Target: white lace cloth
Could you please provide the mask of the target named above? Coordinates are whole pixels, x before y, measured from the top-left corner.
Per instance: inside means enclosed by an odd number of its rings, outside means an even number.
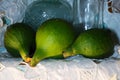
[[[22,62],[21,59],[15,59],[11,58],[5,59],[7,58],[1,59],[1,60],[0,64],[1,62],[2,66],[0,66],[0,80],[120,80],[120,60],[108,59],[104,60],[101,62],[97,64],[98,63],[93,62],[93,60],[89,59],[79,56],[75,56],[64,60],[57,60],[53,59],[45,60],[41,61],[36,67],[32,68],[27,64],[25,65],[19,65],[20,62]]]

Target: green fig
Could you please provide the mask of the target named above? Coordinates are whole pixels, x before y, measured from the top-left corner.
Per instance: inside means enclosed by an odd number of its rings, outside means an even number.
[[[62,52],[73,43],[74,39],[75,38],[73,29],[72,25],[64,20],[56,18],[54,19],[50,19],[44,22],[43,23],[38,29],[36,33],[36,49],[32,59],[30,63],[30,66],[34,67],[35,66],[42,60],[46,58],[63,58],[63,56]]]
[[[94,59],[103,58],[107,58],[112,55],[114,51],[114,47],[115,43],[112,37],[111,32],[113,32],[108,29],[104,29],[94,28],[95,29],[90,29],[85,31],[81,33],[72,45],[71,48],[67,49],[69,50],[65,52],[67,53],[64,53],[64,56],[71,56],[79,54],[84,56],[88,58],[96,58]]]
[[[7,29],[4,35],[4,43],[5,47],[8,52],[9,53],[14,57],[19,57],[21,56],[24,61],[27,62],[28,59],[29,61],[29,55],[33,54],[33,53],[35,49],[35,33],[33,29],[27,25],[23,23],[17,23],[13,24],[7,27]]]

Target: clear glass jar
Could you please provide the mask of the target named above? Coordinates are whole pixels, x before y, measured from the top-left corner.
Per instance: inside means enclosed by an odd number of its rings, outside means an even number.
[[[64,19],[70,22],[72,21],[72,12],[70,4],[65,0],[39,0],[35,1],[29,5],[26,11],[24,19],[24,22],[35,29],[36,30],[38,26],[39,28],[40,24],[46,20],[50,19],[51,18],[59,18]]]
[[[103,5],[104,0],[74,0],[73,5],[73,11],[74,19],[73,24],[75,27],[76,33],[78,34],[83,31],[88,29],[95,28],[99,28],[103,27],[103,13],[104,3]]]

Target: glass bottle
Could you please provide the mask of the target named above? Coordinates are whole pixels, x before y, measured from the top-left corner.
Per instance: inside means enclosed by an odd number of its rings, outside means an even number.
[[[103,2],[105,1],[102,0],[74,0],[73,5],[73,13],[74,17],[73,21],[74,19],[73,24],[75,27],[75,28],[77,35],[81,32],[88,29],[95,28],[102,28],[103,26],[103,10],[104,6]]]
[[[72,13],[70,4],[65,0],[39,0],[35,1],[29,5],[25,13],[24,22],[35,29],[36,31],[37,27],[39,27],[41,23],[51,18],[59,18],[64,19],[70,22],[72,21]]]

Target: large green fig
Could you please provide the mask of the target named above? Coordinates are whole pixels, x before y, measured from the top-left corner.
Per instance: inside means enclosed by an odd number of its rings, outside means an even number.
[[[36,66],[38,62],[46,58],[52,57],[53,58],[63,58],[63,56],[62,52],[73,43],[74,39],[75,38],[73,29],[72,25],[65,21],[65,20],[60,19],[56,18],[58,19],[51,19],[44,22],[43,23],[38,29],[36,33],[36,50],[30,63],[30,66]]]
[[[18,57],[21,56],[23,60],[27,62],[27,60],[29,57],[29,55],[33,53],[35,49],[35,33],[33,29],[27,25],[22,23],[17,23],[13,24],[7,27],[7,29],[4,36],[4,43],[5,47],[10,54],[14,57]]]
[[[96,29],[91,29],[87,30],[80,34],[73,44],[72,44],[71,48],[67,51],[69,52],[64,53],[64,55],[67,54],[65,55],[70,56],[73,55],[71,56],[78,54],[80,54],[86,57],[91,58],[106,58],[112,55],[114,51],[114,46],[115,44],[112,36],[111,33],[113,32],[108,29],[104,29],[94,28]]]

